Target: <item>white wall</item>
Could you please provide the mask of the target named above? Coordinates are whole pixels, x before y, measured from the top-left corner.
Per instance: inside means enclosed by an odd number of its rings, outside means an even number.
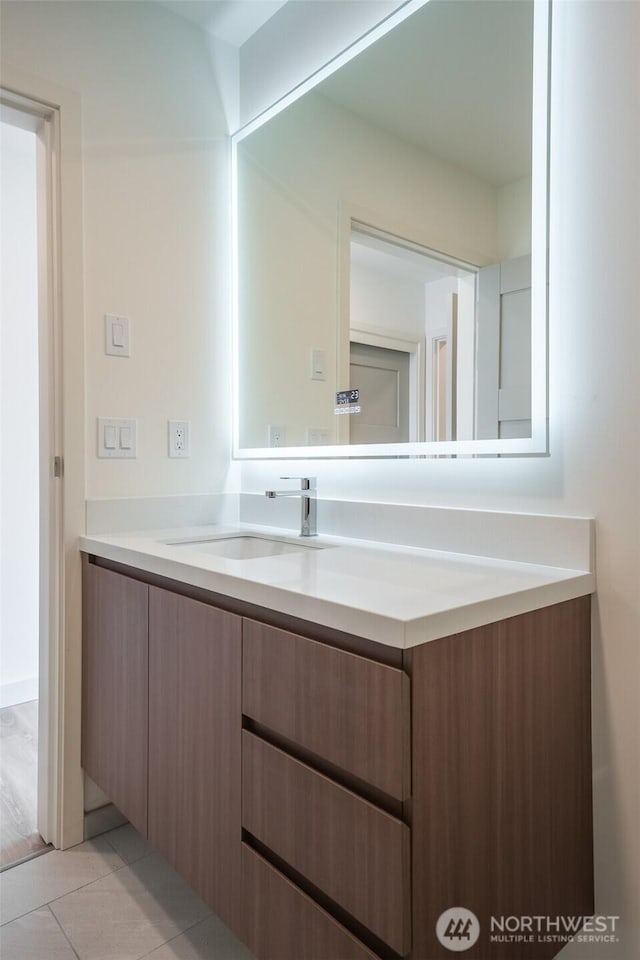
[[[0,126],[0,557],[0,707],[35,699],[38,695],[39,520],[38,309],[37,285],[36,152],[36,135],[3,122]]]
[[[545,458],[411,461],[248,463],[241,468],[244,491],[264,491],[280,473],[317,474],[321,496],[567,514],[596,516],[598,592],[593,609],[593,718],[596,890],[598,910],[622,916],[622,935],[619,945],[569,947],[564,955],[580,960],[627,959],[639,955],[640,849],[639,813],[640,701],[638,682],[640,671],[640,433],[636,424],[640,405],[637,359],[640,354],[640,288],[636,279],[640,252],[640,114],[636,108],[640,91],[640,4],[612,2],[558,2],[554,4],[552,85],[550,339],[550,456]]]
[[[498,230],[499,246],[498,257],[500,261],[513,259],[531,253],[531,198],[532,184],[531,177],[526,177],[497,189]]]
[[[363,264],[354,259],[351,264],[350,287],[350,326],[356,328],[369,327],[373,326],[402,333],[410,333],[424,337],[425,329],[425,284],[418,279],[400,276]]]
[[[81,94],[83,118],[84,239],[86,354],[86,495],[91,498],[216,491],[224,486],[228,464],[230,366],[227,315],[227,131],[205,33],[153,2],[55,2],[2,3],[1,59]],[[134,461],[99,461],[96,456],[97,416],[138,418],[138,459]],[[128,360],[104,356],[104,313],[122,313],[131,319],[132,358]],[[167,419],[171,418],[191,420],[191,460],[167,459]]]

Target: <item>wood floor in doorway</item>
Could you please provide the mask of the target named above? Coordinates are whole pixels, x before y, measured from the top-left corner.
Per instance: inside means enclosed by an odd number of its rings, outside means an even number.
[[[38,700],[0,709],[0,868],[36,853],[46,846],[36,829]]]

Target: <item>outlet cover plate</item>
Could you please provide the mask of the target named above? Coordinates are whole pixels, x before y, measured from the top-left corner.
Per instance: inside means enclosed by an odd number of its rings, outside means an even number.
[[[287,427],[269,424],[268,427],[268,443],[269,447],[283,447],[287,445],[286,436],[286,428]]]
[[[189,458],[191,454],[190,449],[190,421],[168,420],[168,454],[170,458]]]

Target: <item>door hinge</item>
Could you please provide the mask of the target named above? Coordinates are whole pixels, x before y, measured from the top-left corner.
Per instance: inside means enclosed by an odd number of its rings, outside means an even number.
[[[62,478],[64,474],[64,460],[62,456],[54,456],[53,461],[53,473],[55,478]]]

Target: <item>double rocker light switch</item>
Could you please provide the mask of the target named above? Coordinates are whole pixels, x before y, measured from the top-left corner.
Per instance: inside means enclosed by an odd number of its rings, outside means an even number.
[[[98,418],[98,458],[137,458],[137,437],[136,420],[126,419],[112,419]]]

